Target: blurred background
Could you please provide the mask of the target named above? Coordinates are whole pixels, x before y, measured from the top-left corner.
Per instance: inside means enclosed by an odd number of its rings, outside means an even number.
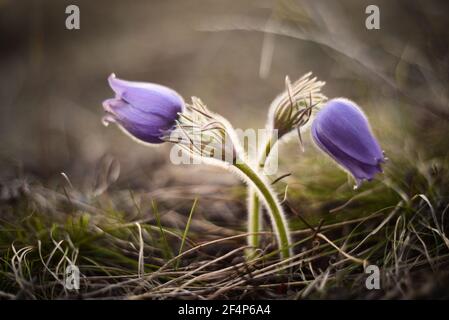
[[[419,135],[432,134],[434,126],[446,126],[449,118],[448,95],[449,60],[448,51],[447,1],[376,1],[381,13],[380,31],[365,29],[366,8],[373,1],[353,0],[327,1],[210,1],[200,0],[178,1],[124,1],[0,0],[0,7],[0,139],[1,177],[12,176],[26,172],[44,179],[55,177],[64,171],[75,183],[84,183],[89,171],[108,153],[120,162],[122,171],[135,171],[143,166],[147,175],[152,175],[153,163],[166,161],[166,148],[148,150],[134,143],[114,128],[103,128],[101,102],[112,95],[105,79],[113,72],[125,79],[160,83],[178,90],[187,100],[194,95],[201,97],[211,108],[227,117],[237,128],[263,127],[269,103],[283,89],[283,79],[287,75],[294,79],[309,71],[328,83],[324,90],[327,97],[346,96],[358,102],[371,114],[385,107],[401,115],[398,121],[421,125]],[[81,30],[66,30],[65,25],[65,9],[71,3],[80,7]]]
[[[366,8],[373,1],[355,0],[325,1],[219,1],[194,0],[184,1],[124,1],[0,0],[0,97],[0,176],[4,181],[25,174],[47,181],[60,180],[60,172],[65,172],[78,187],[86,184],[105,155],[113,156],[120,164],[122,174],[119,181],[126,183],[140,183],[133,177],[159,176],[155,169],[167,164],[167,148],[147,149],[134,143],[113,127],[105,128],[100,121],[102,114],[101,102],[113,95],[105,80],[112,71],[124,79],[161,83],[177,90],[188,100],[193,95],[201,97],[211,109],[224,115],[238,128],[261,127],[265,124],[266,111],[273,98],[283,90],[283,80],[287,74],[294,80],[309,71],[328,83],[323,91],[328,97],[345,96],[357,102],[380,123],[394,120],[396,127],[413,126],[410,139],[423,139],[430,136],[432,144],[446,143],[447,134],[445,130],[449,118],[448,95],[449,59],[447,14],[449,7],[447,1],[376,1],[381,13],[380,31],[365,29]],[[66,30],[65,25],[65,9],[71,3],[80,7],[81,30]],[[165,183],[170,171],[175,171],[174,179],[183,179],[184,172],[191,180],[193,168],[179,170],[172,168],[156,179],[141,179],[143,184]],[[429,152],[444,151],[437,146],[429,145]],[[296,145],[291,145],[292,153],[297,152]]]

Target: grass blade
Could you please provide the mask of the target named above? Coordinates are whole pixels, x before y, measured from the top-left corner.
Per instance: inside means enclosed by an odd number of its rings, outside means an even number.
[[[195,198],[195,199],[190,211],[188,220],[183,234],[181,244],[179,249],[178,256],[181,254],[183,249],[188,232],[193,214],[196,208],[197,202],[198,202],[198,198]],[[180,260],[178,259],[177,258],[175,266],[175,270],[177,270],[179,265]]]

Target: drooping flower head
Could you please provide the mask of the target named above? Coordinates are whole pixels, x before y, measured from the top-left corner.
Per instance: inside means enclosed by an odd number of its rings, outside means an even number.
[[[112,122],[116,123],[125,132],[142,142],[153,144],[158,144],[164,142],[161,138],[169,132],[173,127],[179,115],[184,109],[184,102],[181,96],[173,90],[164,86],[152,83],[126,81],[117,78],[112,73],[108,80],[110,86],[115,93],[115,98],[104,100],[103,107],[107,114],[104,118],[105,124]]]
[[[377,173],[382,172],[381,165],[385,160],[383,153],[370,128],[368,120],[362,110],[352,101],[342,98],[329,100],[326,104],[318,113],[312,124],[312,137],[316,144],[339,164],[353,175],[358,185],[364,180],[371,180]]]

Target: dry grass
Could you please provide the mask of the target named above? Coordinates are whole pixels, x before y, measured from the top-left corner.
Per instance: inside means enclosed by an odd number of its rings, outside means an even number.
[[[15,182],[15,196],[3,201],[0,240],[2,266],[0,279],[1,295],[6,298],[44,299],[67,298],[98,299],[251,299],[356,298],[403,298],[442,297],[438,291],[447,281],[447,266],[449,262],[449,245],[446,214],[448,210],[447,179],[448,162],[443,159],[429,161],[395,158],[394,154],[382,179],[354,193],[341,173],[327,161],[311,165],[307,161],[316,161],[316,153],[309,151],[312,155],[301,162],[300,166],[307,166],[309,171],[299,186],[296,178],[288,177],[289,190],[284,204],[289,210],[294,239],[294,256],[281,262],[270,231],[263,232],[263,248],[256,259],[245,261],[246,235],[244,231],[244,187],[236,185],[220,192],[224,195],[229,194],[230,198],[213,198],[214,205],[232,206],[231,211],[242,213],[237,217],[211,218],[207,196],[214,196],[214,186],[204,186],[196,201],[187,188],[169,187],[151,194],[137,190],[106,189],[101,194],[83,195],[68,185],[57,190],[48,189],[37,183]],[[64,270],[71,263],[79,266],[82,275],[80,291],[70,291],[64,288]],[[376,264],[381,269],[381,290],[366,290],[364,266]],[[404,180],[403,170],[408,171],[408,186]],[[287,183],[278,182],[280,192]]]

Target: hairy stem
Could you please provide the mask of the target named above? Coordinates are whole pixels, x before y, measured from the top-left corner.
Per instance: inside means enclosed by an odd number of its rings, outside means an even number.
[[[233,165],[245,176],[251,184],[253,189],[257,191],[258,196],[264,203],[270,216],[277,239],[282,258],[286,259],[291,256],[290,237],[288,225],[283,213],[282,207],[277,199],[275,194],[271,189],[268,183],[253,169],[245,163],[237,163]],[[256,227],[255,223],[249,223],[250,228]],[[254,238],[250,236],[248,241],[254,241]],[[259,220],[259,215],[255,218]],[[257,223],[257,230],[258,228],[259,223]],[[249,221],[254,222],[254,220]]]
[[[259,233],[261,231],[262,223],[261,214],[262,212],[259,198],[256,192],[253,187],[248,187],[248,232],[250,235],[248,238],[248,244],[253,248],[259,247],[259,242],[260,238]],[[273,146],[275,142],[274,143],[270,137],[265,142],[265,147],[263,148],[263,152],[260,156],[258,160],[259,169],[263,169]]]

